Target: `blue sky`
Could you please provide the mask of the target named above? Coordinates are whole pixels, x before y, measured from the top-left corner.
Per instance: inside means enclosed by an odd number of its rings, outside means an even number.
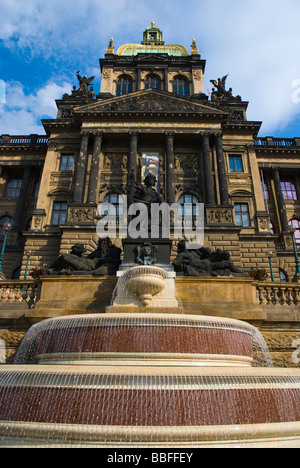
[[[264,121],[260,136],[271,135],[285,137],[300,136],[300,26],[300,0],[213,0],[190,0],[186,2],[179,0],[115,0],[110,2],[100,0],[0,0],[1,21],[0,34],[0,80],[4,80],[4,86],[0,86],[0,134],[17,134],[44,133],[40,120],[45,117],[54,118],[56,114],[55,99],[60,99],[65,92],[70,92],[73,85],[77,84],[76,71],[81,70],[82,74],[95,75],[94,89],[97,95],[100,88],[99,58],[104,56],[110,37],[114,38],[116,48],[127,42],[141,43],[143,32],[153,19],[163,31],[165,43],[181,43],[189,49],[194,37],[202,57],[207,61],[205,77],[205,91],[212,88],[210,81],[229,73],[228,86],[233,88],[233,93],[241,95],[244,101],[249,101],[248,120]]]

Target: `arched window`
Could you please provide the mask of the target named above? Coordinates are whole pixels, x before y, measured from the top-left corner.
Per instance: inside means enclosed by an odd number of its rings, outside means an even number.
[[[120,96],[132,93],[133,89],[133,82],[132,78],[126,75],[121,75],[118,79],[117,81],[116,96]]]
[[[0,240],[3,240],[5,235],[5,231],[3,227],[6,224],[10,223],[12,227],[14,223],[14,219],[12,217],[8,216],[4,216],[0,218]]]
[[[157,75],[153,74],[148,74],[145,80],[145,89],[153,88],[156,89],[161,89],[161,80]]]
[[[179,200],[179,204],[181,205],[181,214],[182,216],[193,217],[199,216],[199,208],[198,203],[199,205],[199,200],[194,196],[190,194],[185,194],[181,196]]]
[[[111,194],[106,196],[103,202],[101,213],[102,216],[106,216],[110,215],[114,216],[115,214],[121,217],[124,213],[124,199],[122,195],[116,194]]]
[[[292,219],[289,223],[289,224],[291,227],[296,229],[295,234],[295,238],[297,245],[300,245],[300,221],[297,219]]]
[[[173,81],[173,93],[174,93],[181,96],[188,97],[189,95],[189,84],[188,80],[184,77],[180,76],[176,76]]]

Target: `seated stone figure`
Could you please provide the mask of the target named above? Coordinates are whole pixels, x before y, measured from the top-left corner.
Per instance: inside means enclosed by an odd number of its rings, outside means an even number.
[[[183,240],[178,244],[178,255],[173,264],[174,268],[178,275],[187,276],[195,276],[212,277],[223,276],[227,277],[231,276],[236,277],[249,277],[248,273],[245,272],[234,265],[230,258],[230,253],[227,251],[222,251],[219,249],[215,252],[211,252],[210,248],[202,248],[195,250],[189,250],[185,247],[187,241]]]
[[[117,272],[121,263],[121,256],[122,250],[111,243],[111,239],[107,238],[105,239],[99,239],[98,246],[97,250],[89,255],[88,258],[96,261],[96,268],[92,275],[96,276],[109,275],[114,276]]]
[[[121,254],[121,249],[119,249],[112,244],[109,238],[99,240],[97,249],[88,256],[83,256],[86,251],[85,247],[79,243],[73,246],[70,253],[62,255],[57,259],[46,269],[45,274],[52,275],[115,275],[121,262],[120,258]]]
[[[85,247],[80,243],[76,243],[71,249],[70,254],[63,254],[50,265],[46,270],[46,274],[53,275],[58,275],[56,274],[65,275],[72,275],[75,271],[90,272],[90,274],[94,271],[97,263],[93,260],[83,256],[86,251]]]

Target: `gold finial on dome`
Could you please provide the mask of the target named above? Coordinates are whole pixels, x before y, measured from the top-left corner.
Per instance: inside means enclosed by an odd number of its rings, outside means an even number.
[[[151,25],[152,28],[155,27],[155,22],[153,21],[152,20]]]

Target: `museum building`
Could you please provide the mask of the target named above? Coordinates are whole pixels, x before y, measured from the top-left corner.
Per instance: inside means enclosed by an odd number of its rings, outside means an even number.
[[[46,135],[15,136],[3,134],[0,138],[0,219],[1,240],[6,241],[4,258],[1,265],[3,277],[7,280],[30,279],[30,272],[50,264],[61,254],[68,253],[73,245],[81,242],[89,252],[94,251],[98,241],[96,227],[99,217],[99,205],[107,203],[117,204],[120,195],[126,195],[133,174],[136,184],[142,184],[146,175],[152,172],[157,178],[156,189],[167,203],[192,204],[191,220],[196,211],[198,202],[205,205],[205,247],[230,251],[232,262],[238,267],[259,276],[264,270],[275,283],[293,283],[299,273],[298,248],[300,244],[300,138],[289,139],[258,136],[262,122],[246,120],[248,103],[227,87],[227,77],[212,79],[212,91],[208,96],[204,90],[204,77],[206,61],[202,59],[194,39],[190,51],[181,45],[165,45],[162,32],[154,23],[145,30],[141,44],[124,44],[117,51],[111,38],[105,58],[99,60],[102,77],[100,93],[96,95],[92,85],[94,77],[82,76],[77,72],[78,83],[70,94],[57,101],[57,119],[42,120]],[[178,240],[173,240],[172,259],[176,257]],[[300,301],[299,295],[293,301],[295,308]],[[9,224],[13,229],[6,231]]]

